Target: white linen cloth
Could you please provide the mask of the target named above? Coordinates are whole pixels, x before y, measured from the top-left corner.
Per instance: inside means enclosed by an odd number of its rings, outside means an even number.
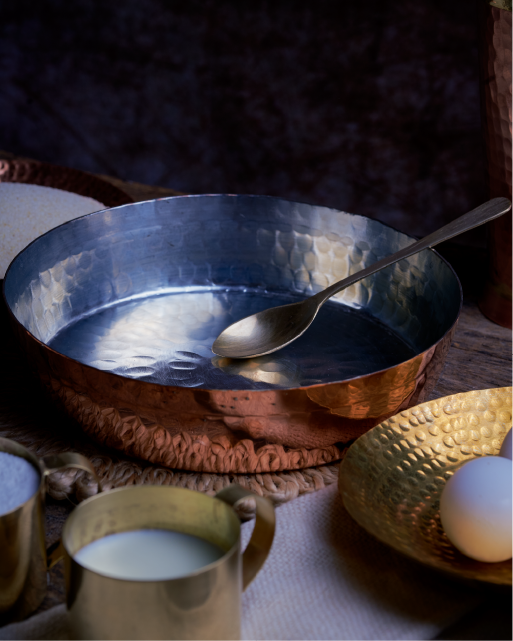
[[[446,627],[485,600],[484,596],[404,557],[377,541],[354,522],[344,508],[336,487],[331,487],[300,497],[277,508],[277,528],[272,550],[263,568],[243,595],[242,638],[256,640],[277,639],[433,639]],[[61,605],[21,623],[8,625],[0,630],[0,639],[67,639],[65,606]],[[242,525],[244,543],[248,541],[254,524],[249,522]]]

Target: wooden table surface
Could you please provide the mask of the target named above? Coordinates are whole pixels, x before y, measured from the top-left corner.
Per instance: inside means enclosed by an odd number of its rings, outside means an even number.
[[[486,256],[482,250],[455,244],[446,243],[436,248],[453,266],[462,283],[464,294],[463,307],[453,341],[441,376],[430,397],[432,399],[456,393],[511,385],[512,340],[510,330],[495,324],[482,315],[477,304],[477,297]],[[99,175],[124,191],[137,201],[180,195],[176,190],[124,181],[107,176]],[[67,501],[61,502],[48,498],[47,511],[47,539],[49,544],[58,539],[64,522],[73,506]],[[43,610],[64,600],[62,568],[58,564],[51,573],[51,585],[49,593],[39,610]],[[457,627],[442,638],[452,639],[467,638],[506,638],[495,636],[485,637],[483,630],[476,622],[474,637],[467,627],[464,635]],[[0,151],[0,158],[13,159],[15,154]]]

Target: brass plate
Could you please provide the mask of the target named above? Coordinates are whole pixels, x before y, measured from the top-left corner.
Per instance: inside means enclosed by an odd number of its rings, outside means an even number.
[[[437,399],[409,409],[383,422],[359,438],[349,449],[340,469],[339,488],[346,508],[352,517],[366,530],[384,543],[414,559],[432,567],[463,579],[499,585],[512,585],[512,561],[491,564],[475,561],[461,554],[449,541],[442,528],[439,516],[439,499],[445,483],[463,463],[478,456],[498,454],[504,437],[512,425],[512,387],[468,392]]]

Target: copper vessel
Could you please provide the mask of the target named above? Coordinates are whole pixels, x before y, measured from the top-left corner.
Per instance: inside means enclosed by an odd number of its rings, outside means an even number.
[[[512,199],[512,25],[511,2],[505,0],[481,1],[479,5],[480,70],[481,107],[482,125],[485,148],[485,162],[487,185],[490,198],[500,196]],[[498,324],[511,329],[512,325],[512,218],[511,213],[488,223],[488,270],[484,289],[479,301],[480,310],[489,318]]]
[[[109,207],[114,207],[133,202],[132,198],[122,190],[108,182],[91,174],[75,169],[29,159],[0,159],[0,182],[23,183],[49,187],[75,193],[79,195],[95,199]]]
[[[209,351],[214,337],[230,323],[264,307],[298,300],[412,242],[411,238],[375,220],[331,209],[260,196],[204,195],[160,199],[97,212],[62,225],[34,242],[11,263],[4,282],[4,295],[18,339],[49,393],[93,438],[130,455],[173,468],[220,473],[267,472],[308,467],[339,459],[343,446],[389,416],[427,399],[440,374],[461,309],[461,287],[453,270],[434,250],[426,250],[370,277],[334,296],[305,335],[282,352],[239,362],[216,357]]]

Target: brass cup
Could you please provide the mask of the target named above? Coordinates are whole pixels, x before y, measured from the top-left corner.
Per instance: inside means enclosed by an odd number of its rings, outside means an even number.
[[[69,452],[39,459],[22,446],[14,441],[0,437],[0,450],[25,459],[38,471],[40,478],[38,490],[25,502],[18,507],[0,516],[0,626],[23,619],[39,606],[46,593],[47,585],[47,569],[51,564],[45,548],[44,505],[46,475],[63,467],[76,467],[90,472],[97,480],[96,475],[89,461],[79,454]]]
[[[267,557],[274,536],[275,518],[273,506],[267,499],[257,496],[235,484],[225,488],[214,497],[182,488],[146,485],[121,488],[89,498],[78,506],[65,522],[62,537],[71,639],[240,639],[241,593],[259,570]],[[219,560],[183,577],[166,580],[131,580],[112,578],[85,568],[73,558],[82,547],[106,535],[138,529],[169,529],[204,538],[226,551]],[[240,522],[232,507],[249,497],[256,499],[256,520],[252,536],[243,555],[240,549]]]

